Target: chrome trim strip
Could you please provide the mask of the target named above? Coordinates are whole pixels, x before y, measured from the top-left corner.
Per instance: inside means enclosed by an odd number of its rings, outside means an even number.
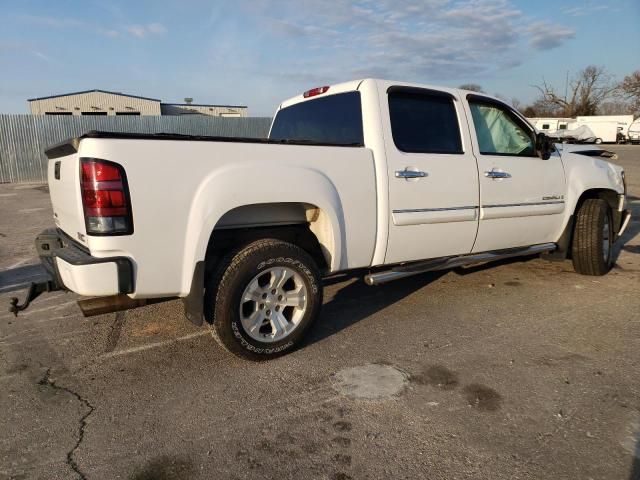
[[[482,208],[487,208],[510,207],[531,206],[544,205],[559,204],[563,204],[566,202],[563,200],[559,201],[550,201],[536,202],[524,203],[506,204],[502,204],[482,205]]]
[[[623,235],[628,225],[631,218],[631,212],[627,211],[625,217],[617,234],[618,238]]]
[[[464,206],[462,207],[438,208],[413,209],[407,209],[393,210],[393,213],[411,213],[432,212],[444,211],[459,210],[467,210],[480,208],[477,206]]]

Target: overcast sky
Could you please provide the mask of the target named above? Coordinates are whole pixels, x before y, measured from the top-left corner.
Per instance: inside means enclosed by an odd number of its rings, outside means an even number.
[[[193,97],[196,103],[247,104],[251,115],[270,115],[281,101],[311,87],[359,78],[376,77],[452,86],[470,82],[481,84],[488,93],[529,102],[537,95],[533,85],[543,78],[563,89],[566,77],[591,64],[604,66],[618,79],[640,67],[640,0],[595,1],[437,0],[280,0],[193,1],[187,0],[90,1],[0,0],[0,113],[27,113],[27,98],[98,88],[161,99],[166,102],[182,102],[184,97]]]

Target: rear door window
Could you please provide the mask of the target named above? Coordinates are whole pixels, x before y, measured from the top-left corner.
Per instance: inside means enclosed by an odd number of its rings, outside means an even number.
[[[459,154],[463,153],[458,119],[453,98],[448,94],[421,89],[407,88],[389,89],[388,97],[391,128],[394,142],[397,148],[404,152],[418,153]]]
[[[299,103],[279,110],[274,120],[270,134],[270,139],[275,140],[306,141],[325,144],[346,145],[363,145],[363,131],[360,93],[355,91],[327,96]]]

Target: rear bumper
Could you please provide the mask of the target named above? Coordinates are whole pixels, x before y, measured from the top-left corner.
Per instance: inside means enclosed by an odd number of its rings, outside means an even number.
[[[134,289],[132,261],[126,257],[114,257],[100,258],[91,256],[87,251],[59,231],[50,229],[43,232],[35,239],[36,247],[42,263],[60,288],[72,291],[84,296],[104,296],[133,293]]]

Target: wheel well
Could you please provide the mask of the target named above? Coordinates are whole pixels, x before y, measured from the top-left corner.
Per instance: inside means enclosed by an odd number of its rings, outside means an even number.
[[[312,231],[308,222],[299,224],[255,227],[242,227],[214,230],[210,238],[205,259],[206,265],[206,275],[210,274],[221,259],[228,253],[234,249],[259,239],[270,238],[281,240],[297,245],[308,253],[313,258],[321,272],[327,272],[329,267],[318,239]]]
[[[621,213],[617,211],[618,205],[618,193],[612,190],[606,189],[591,189],[583,192],[579,198],[575,208],[565,228],[557,242],[558,248],[554,253],[546,255],[547,258],[554,260],[570,259],[572,256],[571,252],[572,248],[575,218],[575,216],[586,199],[601,199],[605,200],[612,210],[614,230],[620,224],[619,219]]]
[[[619,200],[619,195],[616,191],[608,189],[592,189],[583,192],[576,206],[574,214],[586,199],[591,198],[601,199],[607,202],[611,210],[613,227],[616,235],[621,225],[622,213],[618,210]]]
[[[576,213],[586,199],[602,199],[606,201],[614,212],[617,211],[618,205],[618,193],[613,190],[607,189],[590,189],[582,193],[576,205],[574,212],[574,214]]]

